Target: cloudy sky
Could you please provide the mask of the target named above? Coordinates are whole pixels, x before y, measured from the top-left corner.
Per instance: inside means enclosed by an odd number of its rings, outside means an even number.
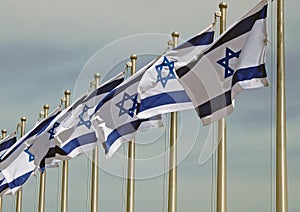
[[[167,48],[166,44],[172,31],[179,31],[181,39],[186,39],[201,31],[213,21],[213,14],[218,8],[219,1],[214,0],[158,1],[129,0],[125,1],[77,1],[64,0],[60,1],[37,1],[33,0],[21,1],[0,1],[0,74],[0,97],[1,101],[0,120],[0,129],[6,128],[9,132],[13,131],[22,116],[26,116],[28,122],[25,130],[30,130],[36,121],[43,105],[48,103],[52,110],[58,105],[65,89],[71,90],[73,100],[87,90],[95,72],[100,72],[105,81],[115,73],[124,69],[130,54],[139,54],[138,67],[142,66],[150,57],[161,53]],[[228,160],[228,211],[274,211],[275,172],[274,127],[275,95],[275,53],[276,46],[274,22],[276,3],[272,2],[269,12],[268,26],[270,44],[268,48],[268,72],[270,83],[268,88],[243,92],[237,97],[235,112],[227,118]],[[179,114],[179,144],[178,189],[178,211],[213,211],[215,198],[215,177],[216,173],[215,156],[209,157],[209,150],[216,134],[216,126],[203,127],[193,111],[186,111]],[[288,175],[289,191],[289,211],[295,212],[300,210],[298,199],[300,172],[299,165],[300,145],[298,141],[298,124],[300,120],[299,106],[300,106],[297,67],[299,44],[298,10],[300,2],[296,0],[286,1],[286,58],[287,104]],[[167,168],[167,136],[163,129],[140,132],[137,138],[137,174],[140,178],[136,183],[136,211],[166,211],[167,201],[167,175],[163,173]],[[99,203],[99,211],[124,211],[125,201],[126,181],[122,177],[126,171],[126,164],[124,160],[127,145],[124,145],[115,157],[108,161],[104,160],[102,148],[100,152]],[[69,210],[76,212],[88,211],[89,205],[90,159],[84,155],[70,161]],[[46,211],[60,211],[60,182],[61,168],[47,171]],[[37,211],[39,177],[35,176],[24,187],[23,212]],[[228,0],[228,17],[227,22],[228,26],[254,6],[258,1]],[[4,197],[4,211],[14,211],[14,197]],[[168,121],[168,115],[163,118]]]

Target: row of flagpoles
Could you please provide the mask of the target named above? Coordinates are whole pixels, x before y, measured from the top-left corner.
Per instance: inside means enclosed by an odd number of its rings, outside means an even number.
[[[276,212],[288,212],[286,156],[286,126],[285,115],[286,111],[285,104],[285,72],[284,49],[284,15],[283,0],[277,0],[277,73],[276,128]],[[218,140],[219,144],[218,148],[217,189],[217,212],[227,212],[226,197],[227,195],[226,182],[226,121],[223,117],[221,120],[218,120]],[[170,123],[170,150],[169,171],[168,212],[177,212],[177,119],[177,112],[172,112]],[[128,169],[127,184],[126,207],[126,212],[134,212],[135,168],[135,141],[133,138],[128,145]],[[92,169],[91,202],[91,212],[98,212],[98,148],[96,146],[93,151]],[[68,160],[63,160],[62,173],[61,210],[61,212],[68,212]],[[40,174],[40,189],[38,211],[43,212],[45,205],[45,196],[46,170]],[[219,3],[220,13],[220,34],[224,33],[226,28],[226,12],[227,4],[223,3]],[[16,199],[16,212],[21,212],[22,206],[22,189],[18,189]],[[135,75],[136,71],[136,64],[137,56],[133,54],[130,58],[131,75]],[[70,99],[71,91],[65,91],[64,106],[66,111],[70,106]],[[177,48],[179,34],[175,31],[172,35],[172,42],[173,48]],[[26,117],[21,117],[21,139],[25,134],[25,127]],[[95,89],[99,88],[100,75],[95,74]],[[49,106],[44,105],[44,119],[48,116]],[[2,138],[6,137],[6,131],[2,129]],[[0,198],[0,211],[3,202]],[[182,74],[179,79],[184,81]]]

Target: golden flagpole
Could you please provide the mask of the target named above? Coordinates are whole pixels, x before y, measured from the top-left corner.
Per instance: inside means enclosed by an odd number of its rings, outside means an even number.
[[[45,206],[45,197],[46,175],[46,169],[43,169],[45,170],[41,173],[40,174],[40,185],[39,189],[40,189],[39,195],[38,212],[44,212]],[[48,116],[49,106],[50,105],[45,104],[43,107],[44,112],[43,115],[44,117],[42,118],[46,118]]]
[[[3,140],[6,136],[7,130],[6,129],[2,129],[1,134],[2,132],[2,138]],[[2,212],[2,197],[0,197],[0,212]]]
[[[218,121],[218,142],[219,142],[218,146],[217,167],[217,212],[226,212],[227,210],[227,172],[226,168],[227,164],[226,159],[226,119],[224,118]],[[226,12],[227,4],[223,2],[222,1],[219,5],[220,10],[221,14],[220,19],[220,34],[222,34],[226,29]]]
[[[135,183],[134,179],[135,175],[135,139],[133,139],[129,142],[128,147],[128,164],[127,183],[127,189],[126,208],[126,212],[134,212],[134,199]],[[131,55],[130,57],[132,65],[131,68],[131,75],[135,74],[136,72],[136,64],[137,56],[135,55]]]
[[[16,195],[16,212],[21,212],[22,204],[22,188],[20,188]],[[23,137],[25,134],[25,127],[26,119],[27,118],[23,117],[21,119],[21,128],[20,137]]]
[[[287,182],[287,170],[286,147],[286,102],[285,79],[285,55],[284,32],[284,0],[278,0],[277,3],[277,84],[276,107],[276,212],[288,212],[288,205]]]
[[[98,210],[98,177],[99,173],[98,168],[98,154],[99,150],[97,145],[94,151],[93,150],[92,163],[92,167],[91,192],[91,206],[90,211],[93,212],[97,212]],[[97,73],[95,74],[94,75],[95,85],[95,89],[97,89],[99,87],[100,83],[100,75],[101,74]]]
[[[178,121],[177,116],[177,112],[171,112],[170,129],[170,146],[169,167],[169,177],[168,182],[169,180],[168,187],[168,212],[176,212],[177,210],[177,124]],[[178,32],[173,32],[172,35],[172,43],[174,49],[178,46],[178,42],[179,34]]]
[[[61,212],[67,212],[68,202],[68,160],[64,160],[63,162],[62,160],[62,185],[61,202]],[[70,98],[71,92],[68,90],[67,90],[64,92],[65,96],[65,108],[67,108],[70,104]]]

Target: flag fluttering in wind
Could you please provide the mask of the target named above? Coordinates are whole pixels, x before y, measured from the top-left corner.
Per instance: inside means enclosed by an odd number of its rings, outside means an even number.
[[[35,137],[29,150],[35,157],[35,164],[40,166],[41,171],[47,166],[50,166],[58,160],[67,160],[73,158],[82,153],[90,151],[94,149],[97,144],[98,146],[96,135],[92,128],[90,119],[92,118],[95,106],[104,98],[104,96],[118,85],[123,82],[124,78],[123,73],[121,73],[88,95],[84,95],[76,100],[76,101],[64,110],[57,116],[51,122],[42,133]]]
[[[103,99],[106,95],[124,81],[124,73],[121,73],[116,76],[95,90],[89,95],[85,98],[82,101],[77,107],[73,109],[71,116],[63,120],[63,121],[57,130],[56,138],[58,142],[56,149],[59,148],[61,152],[57,152],[56,157],[58,159],[64,160],[76,157],[77,155],[91,151],[98,145],[101,144],[98,139],[94,130],[92,127],[92,123],[91,120],[94,115],[95,108]]]
[[[266,20],[267,14],[267,0],[263,0],[238,21],[230,27],[206,49],[187,64],[187,65],[175,70],[179,79],[193,103],[199,116],[202,120],[204,125],[209,124],[226,116],[233,111],[235,96],[244,89],[249,89],[267,86],[268,82],[265,66],[265,58],[267,42]]]
[[[55,158],[55,154],[50,156],[48,152],[51,150],[49,149],[55,149],[56,144],[55,137],[58,128],[63,120],[70,116],[71,116],[73,108],[75,107],[82,102],[82,100],[87,96],[85,95],[80,98],[76,100],[73,104],[61,111],[56,117],[52,119],[50,124],[47,126],[43,132],[38,134],[31,142],[31,144],[29,148],[29,151],[35,156],[35,160],[34,160],[36,165],[40,166],[41,171],[42,170],[44,169],[46,165],[50,165],[53,161]],[[61,110],[60,106],[58,110]]]
[[[139,127],[158,127],[162,126],[161,116],[156,116],[152,118],[146,119],[137,119],[136,114],[138,104],[137,100],[138,96],[137,90],[138,84],[144,73],[147,68],[144,68],[133,75],[108,94],[98,105],[95,109],[95,115],[92,120],[92,124],[97,134],[98,139],[103,142],[102,144],[105,150],[105,154],[109,157],[113,155],[117,150],[122,143],[127,142],[133,139]],[[149,67],[148,65],[144,67]]]
[[[6,151],[0,158],[0,168],[3,175],[8,185],[10,190],[13,194],[18,191],[21,187],[29,178],[35,171],[37,167],[34,162],[35,157],[29,150],[30,145],[36,136],[44,132],[44,131],[54,118],[58,115],[60,111],[56,110],[50,115],[45,119],[38,124],[31,130],[17,141],[9,148]]]
[[[138,118],[148,118],[159,114],[194,108],[193,104],[180,83],[176,77],[175,70],[182,66],[186,66],[194,57],[204,50],[207,46],[213,42],[214,32],[213,25],[212,25],[187,41],[175,48],[169,51],[158,59],[157,61],[147,69],[140,82],[138,88],[138,94],[139,92],[138,100],[140,104],[138,114]]]
[[[4,138],[0,141],[0,156],[4,154],[16,141],[16,132],[14,132]],[[11,194],[11,189],[10,191],[9,186],[6,180],[1,171],[0,172],[0,196],[4,195]]]
[[[14,144],[16,143],[16,132],[14,132],[4,138],[0,141],[0,157]]]

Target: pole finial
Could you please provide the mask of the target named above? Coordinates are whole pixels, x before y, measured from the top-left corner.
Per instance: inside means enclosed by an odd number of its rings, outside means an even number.
[[[101,77],[100,73],[95,73],[94,76],[94,78],[100,78]]]
[[[7,130],[6,129],[2,129],[1,133],[2,131],[2,134],[6,134],[7,132]]]
[[[26,121],[26,117],[21,117],[21,119],[20,120],[25,122]]]
[[[177,37],[178,38],[179,37],[179,33],[175,31],[173,33],[172,31],[172,35],[171,33],[172,37]]]
[[[43,109],[47,110],[51,107],[47,104],[45,104],[43,107]]]
[[[65,90],[64,94],[66,95],[70,95],[71,93],[71,91],[69,90]]]
[[[131,61],[132,60],[137,60],[137,55],[133,54],[130,56]]]
[[[227,4],[225,2],[221,2],[219,5],[219,8],[222,9],[224,8],[225,10],[227,8]]]

